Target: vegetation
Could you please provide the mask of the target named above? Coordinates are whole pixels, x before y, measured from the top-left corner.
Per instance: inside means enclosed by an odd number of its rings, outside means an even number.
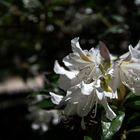
[[[89,49],[92,47],[97,45],[99,41],[103,41],[105,43],[112,54],[119,55],[127,51],[128,44],[136,45],[140,38],[140,26],[139,22],[140,14],[140,4],[139,0],[115,0],[113,1],[97,0],[26,0],[0,0],[0,75],[0,81],[1,83],[12,76],[21,76],[26,81],[29,77],[34,76],[45,72],[46,76],[46,82],[45,87],[42,91],[32,94],[35,95],[48,96],[48,91],[59,91],[57,84],[58,76],[53,73],[54,62],[56,59],[60,60],[70,52],[71,53],[70,40],[78,36],[80,37],[80,43],[83,49]],[[140,132],[140,125],[139,119],[140,115],[139,111],[140,107],[140,98],[135,96],[127,89],[129,94],[126,96],[122,106],[117,108],[112,106],[118,116],[113,122],[101,122],[103,131],[94,122],[91,126],[89,125],[87,130],[82,130],[80,123],[81,123],[80,119],[76,116],[74,120],[66,123],[65,121],[55,126],[49,123],[49,131],[42,133],[35,132],[28,129],[34,138],[30,137],[30,139],[35,139],[37,138],[41,140],[48,139],[54,140],[75,139],[80,139],[89,140],[100,139],[98,134],[102,135],[101,139],[121,139],[121,140],[134,138],[139,140]],[[54,106],[50,101],[50,97],[45,97],[42,101],[34,104],[46,110],[54,108]],[[9,105],[5,107],[3,101],[6,98],[9,100],[9,94],[8,97],[2,97],[0,96],[1,103],[0,104],[0,112],[3,113],[3,117],[6,123],[5,116],[10,112]],[[104,114],[100,114],[100,117],[105,118]],[[9,118],[8,124],[13,121]],[[19,120],[19,114],[15,114]],[[26,119],[24,118],[20,118],[21,121]],[[15,134],[11,138],[15,139]],[[28,103],[28,107],[32,105]],[[85,119],[89,119],[90,115]],[[5,111],[1,110],[3,107]],[[17,131],[18,127],[14,130]],[[12,124],[12,125],[14,129],[14,124]],[[11,102],[11,95],[10,100]]]

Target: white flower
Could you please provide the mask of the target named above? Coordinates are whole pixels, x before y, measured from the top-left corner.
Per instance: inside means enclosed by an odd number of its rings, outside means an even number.
[[[82,117],[84,117],[88,115],[92,110],[95,111],[95,116],[96,114],[97,104],[99,104],[103,106],[106,111],[106,117],[111,120],[116,117],[116,115],[109,106],[107,101],[107,97],[108,98],[112,99],[117,98],[117,94],[113,92],[113,90],[108,86],[109,82],[112,75],[113,69],[109,67],[111,66],[110,58],[110,54],[108,50],[105,45],[101,42],[99,43],[98,48],[94,49],[95,48],[91,48],[88,52],[88,50],[82,50],[79,43],[79,38],[74,38],[71,42],[73,52],[68,55],[64,57],[63,62],[67,69],[59,65],[58,61],[55,61],[54,69],[55,73],[60,74],[59,83],[58,81],[59,87],[67,92],[66,96],[61,96],[54,93],[50,93],[52,102],[61,106],[61,105],[65,105],[64,113],[69,116],[71,115],[75,115],[76,114]]]
[[[68,70],[61,66],[59,64],[57,61],[55,62],[54,69],[55,73],[60,74],[59,85],[59,87],[63,89],[64,90],[66,90],[71,87],[77,84],[82,81],[86,82],[84,83],[89,83],[99,78],[101,74],[101,72],[99,68],[99,65],[103,62],[107,60],[108,62],[110,59],[107,53],[106,57],[105,54],[102,58],[102,54],[103,51],[101,50],[106,50],[106,52],[109,52],[105,49],[101,49],[102,47],[105,48],[104,47],[101,43],[100,48],[100,49],[95,49],[93,48],[88,51],[86,50],[82,50],[79,44],[79,38],[75,38],[71,41],[72,49],[73,53],[70,53],[68,56],[64,57],[63,61]],[[105,58],[103,58],[103,57],[105,56]]]
[[[100,82],[97,81],[97,83],[93,82],[89,84],[86,84],[83,82],[71,88],[67,91],[67,95],[62,99],[61,97],[62,96],[58,97],[59,95],[53,94],[51,92],[51,96],[53,100],[53,103],[58,103],[58,101],[60,105],[66,105],[65,110],[64,108],[64,113],[69,116],[77,114],[78,115],[81,117],[87,116],[90,112],[91,111],[95,108],[95,113],[96,115],[97,104],[101,104],[104,108],[106,111],[106,117],[111,120],[116,117],[116,115],[109,106],[107,100],[107,98],[113,99],[111,98],[117,98],[115,97],[113,92],[108,92],[104,91],[101,89],[101,85],[98,85]],[[61,102],[59,99],[61,98]],[[55,102],[54,100],[55,98]]]
[[[140,48],[140,44],[139,42],[135,48],[133,48],[130,44],[129,47],[129,52],[124,55],[122,55],[121,59],[115,64],[114,69],[114,78],[112,78],[111,85],[111,86],[114,91],[118,89],[121,84],[123,84],[127,87],[134,93],[137,95],[140,95],[140,91],[139,93],[140,87],[140,50],[139,52]]]
[[[110,55],[108,50],[105,45],[101,41],[99,44],[97,49],[92,48],[88,51],[89,50],[82,50],[79,43],[79,37],[75,38],[71,41],[72,49],[73,53],[71,53],[65,57],[64,57],[63,61],[68,70],[63,67],[59,65],[58,61],[55,61],[54,70],[55,73],[60,74],[60,78],[59,79],[58,84],[60,88],[66,91],[67,90],[71,87],[72,87],[78,84],[83,81],[88,84],[89,83],[93,82],[93,81],[98,79],[104,75],[112,75],[108,72],[110,72],[113,70],[109,68],[106,68],[106,72],[104,69],[109,64],[110,66]]]

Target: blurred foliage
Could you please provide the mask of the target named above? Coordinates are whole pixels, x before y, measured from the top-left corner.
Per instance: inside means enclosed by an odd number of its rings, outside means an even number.
[[[48,71],[52,70],[54,61],[56,59],[61,59],[70,49],[70,40],[76,36],[80,37],[83,48],[89,48],[95,46],[98,42],[100,40],[104,41],[112,52],[117,54],[126,51],[128,43],[136,44],[138,42],[140,34],[140,26],[139,22],[140,14],[140,6],[137,0],[117,0],[113,1],[93,0],[29,0],[23,0],[19,1],[15,0],[1,0],[0,3],[0,68],[0,75],[1,79],[13,74],[18,74],[23,75],[26,79],[26,76],[38,73],[40,71]]]
[[[82,47],[88,49],[97,45],[99,40],[105,42],[111,52],[112,53],[119,54],[125,52],[127,49],[128,44],[136,45],[140,37],[140,26],[139,22],[140,16],[140,4],[139,0],[116,0],[112,1],[98,0],[19,0],[21,1],[13,0],[0,0],[0,80],[8,77],[8,76],[17,74],[21,75],[25,78],[30,75],[33,75],[43,71],[52,72],[54,61],[56,59],[62,59],[70,50],[70,40],[79,35]],[[81,130],[81,126],[79,118],[74,120],[74,123],[70,123],[66,125],[61,124],[52,129],[47,133],[42,136],[54,139],[80,139],[89,140],[100,139],[99,136],[95,137],[93,135],[101,134],[103,139],[115,139],[119,140],[130,139],[139,139],[140,135],[140,112],[139,114],[140,106],[140,101],[139,97],[129,96],[124,103],[124,111],[118,111],[118,116],[114,121],[109,124],[109,128],[105,127],[107,122],[102,120],[103,133],[100,129],[98,125],[99,124],[89,127],[87,131]],[[48,82],[45,93],[51,90],[57,92],[56,84],[57,76],[48,76]],[[42,102],[37,103],[38,106],[44,108],[51,108],[52,104],[46,99]],[[110,130],[111,134],[107,134]],[[94,127],[95,129],[90,129]],[[95,132],[91,131],[95,130]]]

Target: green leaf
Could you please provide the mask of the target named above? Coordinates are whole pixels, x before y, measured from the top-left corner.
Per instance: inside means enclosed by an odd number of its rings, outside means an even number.
[[[134,121],[135,121],[135,120],[140,118],[140,113],[139,112],[135,112],[131,115],[129,115],[129,117],[127,119],[128,123],[130,123]]]
[[[84,136],[84,140],[92,140],[92,138],[88,136]]]
[[[102,118],[101,125],[102,123],[103,138],[105,140],[111,139],[112,137],[121,127],[125,114],[123,111],[118,111],[117,113],[117,117],[113,120],[111,121],[107,121],[109,120],[105,119],[105,113],[103,113]]]
[[[130,92],[128,93],[127,93],[125,98],[124,103],[128,101],[126,100],[130,100],[134,98],[135,97],[137,96],[133,94],[135,93]]]
[[[125,106],[130,108],[140,110],[140,97],[135,96],[133,97],[132,97],[128,99],[127,100],[125,104]]]
[[[49,100],[45,100],[41,101],[37,103],[36,102],[36,106],[41,107],[39,108],[47,109],[55,107],[54,106],[54,104]]]
[[[124,21],[124,17],[123,17],[119,15],[112,15],[112,17],[111,18],[118,22],[119,23],[125,22]]]
[[[36,91],[32,93],[31,96],[33,97],[41,94],[39,91]]]
[[[109,33],[123,33],[124,31],[124,29],[116,25],[115,27],[115,25],[111,27],[106,31]]]
[[[11,2],[10,1],[6,1],[2,0],[0,2],[0,4],[4,4],[2,5],[9,7],[11,6]]]
[[[128,133],[133,132],[140,132],[140,126],[138,126],[134,128],[129,130]]]
[[[47,76],[47,80],[52,83],[52,82],[56,83],[59,77],[59,75],[52,73],[45,75]]]

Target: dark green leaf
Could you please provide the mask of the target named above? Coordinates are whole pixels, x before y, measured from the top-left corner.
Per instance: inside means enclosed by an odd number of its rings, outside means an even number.
[[[31,96],[33,97],[41,94],[39,93],[41,92],[36,91],[32,93]]]
[[[92,138],[88,136],[84,136],[84,140],[92,140]]]
[[[134,93],[130,92],[128,93],[127,94],[125,98],[125,102],[128,100],[132,99],[137,96],[134,95]]]
[[[140,126],[136,126],[138,127],[132,128],[132,129],[128,131],[128,133],[133,132],[140,132]]]
[[[140,97],[134,96],[128,99],[127,100],[125,104],[125,106],[130,108],[140,110]]]
[[[38,106],[38,107],[47,109],[55,107],[54,106],[54,104],[49,100],[44,100],[35,104]]]
[[[12,5],[7,1],[1,0],[0,3],[0,4],[4,4],[2,5],[9,7]]]
[[[135,120],[140,118],[140,113],[138,112],[134,112],[133,114],[128,117],[128,123],[132,122],[133,121],[137,121]]]
[[[112,19],[113,19],[119,23],[124,22],[124,17],[117,15],[112,15]]]

